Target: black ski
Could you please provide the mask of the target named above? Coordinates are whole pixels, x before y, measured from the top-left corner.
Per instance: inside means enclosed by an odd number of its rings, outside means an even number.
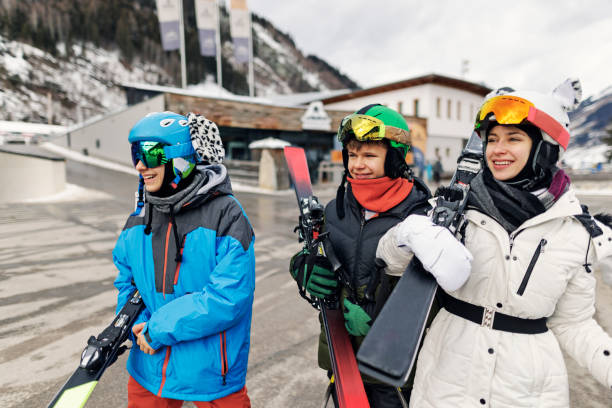
[[[122,345],[128,337],[131,327],[145,305],[137,289],[116,316],[111,324],[96,337],[92,336],[88,340],[86,348],[82,351],[80,365],[56,395],[47,408],[80,408],[85,405],[103,373],[110,365],[116,361],[117,357],[128,348]]]
[[[424,270],[421,264],[415,257],[398,282],[360,347],[357,358],[361,372],[393,386],[400,387],[405,384],[412,370],[437,290],[437,284],[433,276]],[[458,161],[458,166],[449,187],[440,190],[444,191],[443,195],[438,194],[436,210],[434,210],[433,221],[448,228],[454,233],[462,218],[467,202],[470,181],[482,168],[482,145],[478,135],[473,132]],[[381,259],[376,262],[382,262],[381,268],[385,266]]]
[[[337,308],[337,302],[323,302],[309,296],[304,289],[300,289],[300,295],[310,302],[313,306],[320,310],[326,334],[334,374],[333,383],[335,387],[339,408],[369,408],[369,403],[367,398],[350,339],[345,327],[343,313]],[[336,271],[339,266],[338,262],[323,236],[319,236],[323,223],[324,208],[313,194],[305,153],[302,148],[294,147],[285,147],[284,152],[290,174],[294,187],[300,211],[299,223],[298,228],[301,241],[305,242],[311,252],[316,251],[326,255]]]

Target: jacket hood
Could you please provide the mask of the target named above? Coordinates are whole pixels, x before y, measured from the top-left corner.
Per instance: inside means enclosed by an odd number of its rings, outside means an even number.
[[[191,184],[182,190],[173,195],[166,197],[157,197],[146,192],[146,201],[153,205],[157,209],[162,212],[167,213],[171,211],[176,214],[184,207],[188,205],[193,206],[198,205],[206,201],[213,196],[232,194],[231,182],[228,176],[226,167],[221,164],[214,164],[210,165],[199,165],[194,169],[195,173]]]

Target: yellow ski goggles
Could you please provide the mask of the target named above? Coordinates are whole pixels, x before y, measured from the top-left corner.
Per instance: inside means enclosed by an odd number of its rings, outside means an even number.
[[[515,96],[507,95],[500,95],[487,100],[482,106],[477,116],[475,126],[476,130],[480,129],[492,113],[495,117],[495,121],[504,125],[516,125],[521,123],[526,120],[548,134],[566,150],[570,136],[568,131],[556,120],[545,112],[536,108],[534,104],[526,99]]]
[[[385,139],[405,145],[410,145],[410,131],[391,126],[385,125],[381,120],[371,116],[360,114],[353,114],[344,118],[341,123],[337,135],[338,140],[343,143],[351,137],[355,137],[359,141],[372,141]]]

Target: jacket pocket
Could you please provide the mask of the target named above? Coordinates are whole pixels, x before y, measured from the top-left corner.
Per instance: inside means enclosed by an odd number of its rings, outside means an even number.
[[[531,259],[522,281],[517,292],[518,295],[522,296],[525,290],[533,270],[538,259],[540,255],[544,250],[544,248],[547,243],[546,239],[542,238],[537,247]]]
[[[224,331],[219,334],[220,338],[220,346],[221,368],[221,374],[223,382],[223,385],[226,385],[226,377],[228,370],[227,352],[226,335],[226,331]]]

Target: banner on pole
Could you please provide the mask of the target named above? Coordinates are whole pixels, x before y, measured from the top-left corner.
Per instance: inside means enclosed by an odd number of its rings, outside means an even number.
[[[183,0],[156,0],[161,37],[163,50],[166,51],[176,50],[180,48],[179,16],[180,10],[178,2]]]
[[[250,15],[247,7],[246,0],[231,0],[230,5],[230,28],[234,49],[234,54],[236,62],[241,63],[249,62],[249,56],[250,54],[249,45],[251,33],[250,20]]]
[[[202,56],[216,56],[216,31],[219,29],[218,24],[218,8],[216,0],[195,0],[196,20],[198,30],[198,34],[200,46],[200,51]]]

